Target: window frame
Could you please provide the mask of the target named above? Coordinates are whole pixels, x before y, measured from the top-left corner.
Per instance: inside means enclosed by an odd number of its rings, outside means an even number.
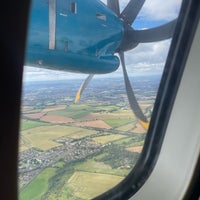
[[[0,157],[1,163],[0,167],[1,181],[1,185],[0,190],[2,199],[17,199],[18,194],[17,191],[17,163],[18,144],[19,130],[20,108],[22,81],[23,64],[24,56],[27,23],[30,1],[25,0],[20,3],[17,1],[12,2],[12,7],[10,7],[10,1],[5,1],[2,5],[1,19],[4,27],[4,29],[1,33],[1,39],[2,43],[1,48],[2,55],[1,64],[2,68],[1,75],[1,96],[2,94],[1,102],[3,106],[1,108],[1,113],[5,114],[0,120],[2,133],[1,135],[0,146],[3,151],[0,151]],[[125,180],[113,189],[94,199],[126,199],[132,196],[142,185],[151,173],[159,155],[160,148],[165,132],[171,110],[167,111],[165,107],[166,99],[164,102],[164,97],[171,102],[171,106],[168,102],[166,107],[171,108],[176,94],[177,88],[180,82],[182,71],[183,73],[186,58],[191,44],[191,38],[194,33],[197,23],[196,16],[199,10],[199,4],[198,0],[189,1],[184,0],[181,12],[183,19],[179,19],[175,35],[173,39],[169,54],[171,58],[168,57],[165,70],[162,79],[152,118],[150,127],[142,154],[138,162],[136,167]],[[148,138],[155,136],[157,131],[161,131],[161,138],[158,143],[156,149],[149,151],[147,144],[153,145],[153,140]],[[170,85],[176,86],[173,91],[169,90]],[[145,174],[141,175],[143,170],[147,170]],[[149,153],[149,156],[145,156],[144,152]],[[149,169],[148,162],[151,164],[151,169]],[[156,155],[150,156],[156,151]],[[136,184],[135,180],[141,180]],[[159,100],[159,96],[162,96],[163,98]],[[125,189],[121,191],[115,189]],[[128,185],[130,180],[132,184]],[[107,196],[112,198],[103,198]],[[10,9],[10,13],[6,11]],[[167,80],[167,84],[163,83]],[[135,185],[137,187],[130,188]],[[16,34],[9,34],[14,32]],[[181,46],[184,50],[182,52]],[[175,58],[182,58],[179,60]]]
[[[124,180],[112,189],[93,199],[97,200],[101,200],[105,199],[114,200],[128,199],[134,195],[144,184],[148,178],[151,174],[157,162],[165,135],[170,116],[180,83],[190,49],[195,31],[198,23],[199,17],[199,7],[200,3],[196,0],[191,1],[183,0],[177,23],[170,47],[163,74],[161,80],[156,99],[149,129],[147,134],[142,152],[139,159],[136,164],[134,168]]]

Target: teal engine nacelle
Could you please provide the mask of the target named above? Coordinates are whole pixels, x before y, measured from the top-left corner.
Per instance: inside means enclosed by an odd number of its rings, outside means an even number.
[[[82,55],[72,54],[70,53],[66,54],[59,52],[54,52],[50,51],[45,54],[44,52],[40,53],[36,52],[29,52],[27,55],[26,60],[27,60],[26,64],[30,66],[34,66],[39,67],[50,69],[55,69],[64,71],[68,71],[84,73],[91,74],[103,74],[112,72],[116,70],[119,66],[119,60],[117,56],[110,56],[94,57],[86,55]]]
[[[118,57],[114,55],[121,42],[124,33],[123,22],[109,9],[100,0],[55,0],[33,0],[31,9],[29,27],[27,42],[27,47],[25,64],[31,66],[60,70],[93,74],[101,74],[113,72],[119,67],[119,61]]]

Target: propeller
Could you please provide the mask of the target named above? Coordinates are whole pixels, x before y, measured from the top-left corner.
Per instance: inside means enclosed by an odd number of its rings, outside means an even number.
[[[176,19],[163,25],[153,28],[141,30],[133,30],[132,25],[146,0],[130,0],[129,2],[122,12],[120,14],[119,0],[107,0],[107,6],[120,18],[121,18],[124,24],[124,36],[121,43],[119,47],[116,51],[119,55],[121,62],[123,73],[126,91],[129,103],[132,110],[135,115],[142,126],[147,130],[149,126],[149,122],[143,113],[137,101],[128,76],[125,63],[124,52],[132,49],[136,47],[140,43],[154,42],[163,40],[171,38],[173,34],[177,20]],[[84,82],[80,88],[77,94],[75,102],[79,99],[81,94],[90,81],[94,75],[89,75]]]
[[[120,19],[121,17],[125,22],[127,24],[131,26],[134,21],[136,18],[143,5],[145,1],[146,0],[130,0],[126,7],[125,8],[120,15]],[[109,0],[107,1],[111,1],[113,0]]]
[[[111,0],[113,1],[107,0],[107,6],[115,13],[119,16],[120,15],[120,11],[119,2],[118,0]]]
[[[147,119],[143,113],[137,101],[131,85],[127,72],[125,64],[124,53],[125,52],[119,52],[119,54],[122,66],[124,79],[126,91],[129,103],[130,106],[132,110],[138,119],[142,126],[146,129],[148,129],[149,125],[149,123]]]
[[[90,74],[85,80],[82,84],[78,91],[75,99],[75,103],[77,103],[80,99],[82,93],[87,86],[91,80],[93,78],[94,74]]]

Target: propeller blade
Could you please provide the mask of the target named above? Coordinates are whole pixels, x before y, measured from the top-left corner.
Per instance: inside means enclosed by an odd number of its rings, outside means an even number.
[[[149,123],[147,119],[144,115],[137,101],[134,93],[129,79],[128,76],[126,69],[124,56],[124,52],[120,51],[122,52],[119,52],[120,60],[121,58],[121,63],[122,65],[124,78],[126,91],[129,103],[131,108],[133,112],[139,120],[140,124],[147,130],[149,126]]]
[[[133,42],[134,43],[141,43],[152,42],[159,41],[171,38],[173,35],[177,20],[177,19],[174,20],[166,24],[162,25],[161,26],[149,29],[139,30],[132,30],[128,31],[127,36],[128,38],[129,36],[129,41]]]
[[[119,16],[120,14],[119,0],[107,0],[107,6],[114,12]]]
[[[80,100],[81,96],[81,95],[83,91],[87,86],[91,80],[93,78],[94,74],[90,74],[85,80],[82,84],[78,91],[75,99],[75,103],[76,103]]]
[[[126,7],[125,8],[120,15],[120,16],[127,24],[132,25],[132,24],[137,16],[143,5],[145,1],[146,0],[130,0]]]

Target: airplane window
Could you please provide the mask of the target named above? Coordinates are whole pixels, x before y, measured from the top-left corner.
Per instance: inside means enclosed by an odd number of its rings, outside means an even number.
[[[135,1],[120,1],[119,7],[110,0],[106,5],[106,1],[79,1],[81,12],[77,13],[77,2],[71,2],[71,12],[77,14],[72,18],[67,15],[61,15],[62,7],[57,6],[55,12],[56,16],[55,39],[56,50],[48,50],[49,40],[49,7],[45,1],[33,0],[31,9],[27,45],[23,86],[23,94],[21,112],[21,123],[18,167],[19,171],[19,200],[46,199],[63,199],[82,200],[95,198],[118,184],[129,175],[140,157],[148,130],[158,90],[175,25],[181,1],[175,1],[169,5],[162,3],[163,8],[159,10],[156,0],[148,1],[135,5]],[[94,15],[101,20],[107,20],[109,28],[102,30],[93,18]],[[107,11],[107,15],[99,14],[101,9]],[[134,9],[135,17],[130,13],[130,8]],[[154,5],[155,11],[151,10]],[[130,41],[126,41],[127,37]]]

